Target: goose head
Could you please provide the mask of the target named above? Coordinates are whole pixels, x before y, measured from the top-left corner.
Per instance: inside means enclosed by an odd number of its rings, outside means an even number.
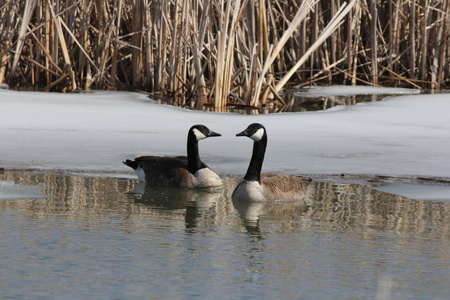
[[[265,127],[261,124],[257,123],[252,123],[243,131],[235,135],[238,136],[244,136],[248,137],[254,141],[257,142],[262,140],[265,135],[266,137],[266,131]]]
[[[210,137],[217,137],[222,135],[220,134],[210,130],[209,128],[204,125],[200,124],[198,124],[193,126],[192,126],[189,131],[189,134],[193,134],[193,135],[197,141]]]

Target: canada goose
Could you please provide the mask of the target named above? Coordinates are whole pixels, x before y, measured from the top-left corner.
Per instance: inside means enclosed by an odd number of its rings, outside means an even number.
[[[188,188],[204,188],[221,186],[222,182],[219,176],[215,173],[204,163],[200,159],[198,148],[198,141],[210,137],[221,136],[221,134],[212,131],[204,125],[199,124],[191,127],[188,132],[187,143],[187,156],[170,157],[152,156],[142,156],[137,158],[133,161],[128,159],[123,163],[134,169],[140,181],[145,182],[149,185],[160,186]]]
[[[263,125],[256,123],[252,123],[245,130],[235,136],[245,136],[251,138],[254,142],[252,157],[246,174],[243,179],[234,190],[232,196],[233,201],[262,201],[285,200],[299,200],[304,198],[309,182],[301,177],[288,175],[279,175],[267,173],[261,175],[261,171],[267,144],[267,132]]]

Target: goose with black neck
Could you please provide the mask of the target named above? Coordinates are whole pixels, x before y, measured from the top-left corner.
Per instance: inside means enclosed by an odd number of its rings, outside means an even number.
[[[246,173],[243,179],[234,190],[232,196],[233,201],[265,201],[288,200],[301,200],[305,198],[306,192],[310,181],[301,177],[281,174],[261,173],[263,163],[268,140],[267,132],[264,126],[258,123],[252,123],[244,130],[235,136],[246,136],[253,140],[253,150],[251,159]]]
[[[168,157],[160,156],[140,156],[133,160],[126,160],[123,163],[135,170],[138,177],[141,182],[146,182],[147,185],[188,188],[206,188],[222,186],[222,181],[219,176],[208,167],[200,158],[198,146],[198,141],[211,137],[217,137],[222,135],[211,130],[203,124],[198,124],[191,127],[188,132],[187,141],[187,156]]]

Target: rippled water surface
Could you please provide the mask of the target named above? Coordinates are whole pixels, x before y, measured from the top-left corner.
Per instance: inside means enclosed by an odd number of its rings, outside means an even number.
[[[318,299],[446,299],[450,294],[450,201],[414,200],[372,189],[370,184],[315,181],[311,184],[306,206],[302,204],[285,202],[270,205],[234,206],[229,197],[235,180],[229,179],[225,190],[211,192],[141,187],[135,180],[81,176],[51,172],[3,172],[0,181],[9,188],[13,185],[20,188],[39,185],[48,198],[20,199],[0,199],[0,289],[2,298],[90,298],[243,299],[301,298]]]

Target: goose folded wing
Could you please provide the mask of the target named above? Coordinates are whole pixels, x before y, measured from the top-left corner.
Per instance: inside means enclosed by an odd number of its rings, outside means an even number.
[[[305,192],[309,184],[309,182],[301,177],[289,175],[283,175],[277,174],[265,173],[261,175],[261,182],[267,189],[271,194],[271,198],[276,199],[300,199],[305,196]]]

